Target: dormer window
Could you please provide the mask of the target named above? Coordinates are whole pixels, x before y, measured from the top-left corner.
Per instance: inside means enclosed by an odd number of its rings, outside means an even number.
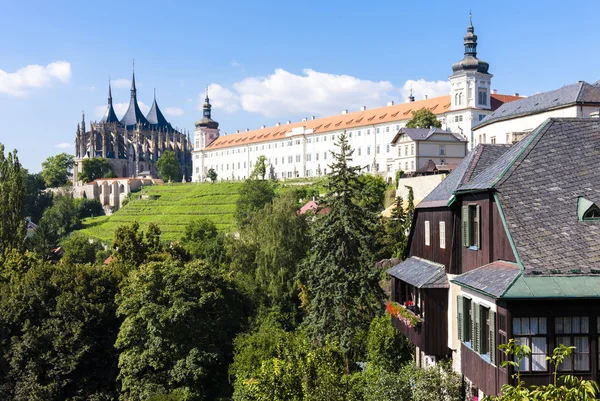
[[[578,197],[578,207],[577,212],[579,221],[591,221],[600,220],[600,208],[594,202],[582,197]]]

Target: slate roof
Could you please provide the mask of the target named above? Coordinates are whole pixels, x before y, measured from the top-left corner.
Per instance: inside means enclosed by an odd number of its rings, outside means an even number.
[[[159,108],[156,101],[155,97],[150,110],[146,117],[147,120],[154,129],[159,129],[167,131],[171,131],[173,129],[170,123],[168,122]]]
[[[119,123],[119,120],[114,110],[112,100],[112,96],[110,83],[109,82],[108,102],[107,109],[103,117],[100,122],[101,123]]]
[[[509,232],[516,247],[517,255],[523,265],[525,275],[562,275],[595,274],[600,267],[600,221],[578,221],[578,198],[583,197],[600,205],[600,168],[597,163],[600,156],[600,119],[582,118],[551,118],[515,145],[471,182],[460,187],[459,191],[488,188],[496,191]]]
[[[485,293],[495,298],[500,298],[517,278],[520,274],[520,270],[517,264],[503,261],[497,261],[455,277],[452,282],[464,287],[472,289],[476,291]]]
[[[419,288],[449,288],[445,272],[444,265],[436,263],[417,257],[413,256],[387,270],[388,274],[405,282]]]
[[[440,184],[419,203],[415,208],[440,207],[444,207],[453,196],[453,192],[463,183],[467,181],[480,171],[491,165],[494,161],[509,149],[511,145],[478,144],[463,160]]]
[[[135,84],[135,76],[133,73],[132,79],[131,94],[130,103],[128,109],[125,114],[121,119],[120,123],[124,125],[128,128],[134,128],[136,124],[140,123],[144,126],[148,126],[149,124],[146,118],[141,111],[138,104],[137,99],[137,92]]]
[[[537,94],[514,101],[505,103],[498,108],[494,112],[487,116],[473,128],[475,130],[497,121],[538,113],[575,104],[595,104],[600,105],[600,85],[581,81],[555,90]]]
[[[398,134],[394,138],[390,143],[395,143],[399,137],[402,133],[406,134],[408,137],[414,141],[421,141],[428,140],[431,136],[435,134],[450,135],[456,139],[461,142],[466,142],[466,139],[459,134],[433,127],[431,128],[401,128]]]

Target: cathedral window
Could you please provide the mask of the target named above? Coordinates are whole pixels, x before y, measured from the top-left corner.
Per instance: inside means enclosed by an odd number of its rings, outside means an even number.
[[[487,105],[487,92],[483,90],[484,91],[480,90],[479,93],[479,104],[482,105]]]

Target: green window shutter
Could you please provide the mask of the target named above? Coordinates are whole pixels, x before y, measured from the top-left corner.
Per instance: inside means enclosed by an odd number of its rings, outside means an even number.
[[[469,247],[471,241],[470,237],[469,220],[469,207],[467,206],[462,206],[462,228],[463,246],[465,247]]]
[[[476,236],[476,245],[478,249],[481,249],[481,209],[480,205],[476,205],[476,212],[477,224],[474,235]]]
[[[474,351],[479,352],[480,350],[480,322],[479,305],[472,302],[472,320],[473,324],[472,337],[472,347]]]
[[[458,337],[459,341],[463,341],[463,297],[459,295],[458,297],[457,295],[457,327]]]
[[[489,315],[489,347],[490,359],[491,363],[496,364],[496,330],[495,325],[496,313],[490,310]]]

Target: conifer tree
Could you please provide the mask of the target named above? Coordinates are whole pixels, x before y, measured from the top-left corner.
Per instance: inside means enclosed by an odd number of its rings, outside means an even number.
[[[328,192],[322,205],[327,211],[313,225],[311,249],[298,277],[307,290],[308,310],[305,320],[305,328],[313,343],[323,345],[329,340],[336,342],[345,354],[346,372],[350,372],[350,363],[362,351],[357,343],[358,334],[366,332],[372,319],[382,307],[383,293],[378,281],[378,274],[374,268],[374,231],[379,224],[376,214],[358,205],[353,201],[363,188],[358,176],[359,167],[349,166],[353,152],[344,133],[338,139],[339,153],[332,152],[334,161],[328,168],[331,172],[326,188]]]

